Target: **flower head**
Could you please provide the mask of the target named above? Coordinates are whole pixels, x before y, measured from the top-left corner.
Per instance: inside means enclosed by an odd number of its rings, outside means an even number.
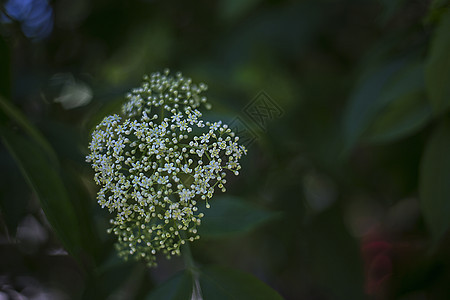
[[[172,76],[166,71],[145,76],[141,87],[132,90],[127,96],[120,115],[107,116],[94,130],[89,148],[91,152],[87,158],[95,172],[94,180],[100,187],[97,197],[99,205],[108,209],[115,216],[110,220],[112,227],[108,230],[118,237],[117,247],[121,256],[143,258],[151,266],[155,265],[155,254],[160,252],[168,256],[180,254],[180,245],[199,238],[196,228],[200,225],[203,214],[198,212],[198,203],[212,198],[216,189],[225,190],[227,170],[237,175],[240,168],[239,160],[246,151],[245,147],[238,143],[238,139],[228,126],[221,122],[209,123],[202,120],[201,106],[209,107],[206,98],[200,94],[208,89],[204,83],[194,84],[190,78],[183,77],[180,72]]]

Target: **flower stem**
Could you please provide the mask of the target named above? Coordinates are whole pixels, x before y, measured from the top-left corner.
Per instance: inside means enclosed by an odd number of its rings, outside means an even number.
[[[190,247],[189,242],[187,242],[181,247],[183,257],[185,264],[186,270],[191,273],[193,281],[193,287],[191,299],[200,300],[204,299],[203,298],[199,280],[200,273],[198,269],[195,264]]]
[[[181,246],[181,250],[182,254],[185,264],[186,269],[192,272],[196,272],[196,268],[195,264],[190,247],[189,242],[188,240],[184,245]]]

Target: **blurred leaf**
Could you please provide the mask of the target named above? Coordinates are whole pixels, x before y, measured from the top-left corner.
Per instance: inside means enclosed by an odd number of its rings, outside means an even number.
[[[179,273],[158,287],[149,294],[146,298],[148,300],[190,300],[192,296],[193,280],[191,273],[186,270]]]
[[[14,132],[6,128],[1,129],[2,140],[13,157],[21,170],[23,175],[35,192],[39,199],[41,205],[48,220],[67,251],[79,258],[78,253],[80,249],[80,235],[78,229],[78,224],[75,216],[73,207],[58,171],[49,161],[43,151],[38,146]]]
[[[366,76],[356,88],[349,100],[344,116],[344,152],[347,153],[356,143],[363,133],[368,127],[379,111],[387,105],[392,99],[390,98],[382,97],[382,91],[399,69],[404,65],[404,61],[398,60],[383,66]]]
[[[78,220],[82,220],[79,224],[79,228],[83,245],[83,250],[89,253],[96,263],[102,258],[102,254],[98,252],[102,247],[101,240],[98,236],[95,225],[92,211],[93,207],[98,207],[94,196],[89,193],[85,184],[83,183],[81,178],[84,174],[83,169],[89,167],[85,160],[84,155],[80,152],[79,145],[83,144],[80,140],[80,136],[75,127],[59,121],[49,119],[40,122],[40,128],[53,147],[58,156],[63,167],[61,178],[66,188],[67,193],[74,208]]]
[[[362,259],[356,239],[349,234],[347,227],[343,219],[343,211],[336,205],[317,216],[313,221],[306,229],[307,238],[306,242],[309,250],[309,255],[306,259],[311,266],[311,276],[315,282],[319,283],[321,290],[330,294],[326,299],[365,299],[363,289],[364,284],[363,279],[363,275]]]
[[[449,2],[448,0],[432,0],[430,6],[431,8],[435,8],[443,6],[450,3]]]
[[[446,119],[435,130],[427,144],[423,156],[421,164],[419,190],[422,210],[426,222],[431,232],[433,239],[437,242],[449,228],[450,222],[450,154],[450,120]]]
[[[83,122],[85,128],[89,131],[87,132],[92,132],[95,128],[106,116],[119,113],[124,102],[124,97],[115,98],[100,107],[93,108],[86,114],[87,116]]]
[[[11,70],[10,66],[11,64],[10,55],[10,51],[8,45],[5,40],[1,35],[0,37],[0,66],[2,66],[0,69],[0,96],[6,97],[10,97],[11,83],[11,73],[10,75]]]
[[[77,128],[66,123],[52,119],[47,119],[40,122],[40,130],[45,136],[47,141],[51,144],[59,159],[61,164],[64,164],[66,162],[73,162],[78,163],[87,167],[89,165],[85,163],[85,157],[80,151],[79,146],[82,142],[80,140],[80,134]]]
[[[221,267],[213,266],[211,267],[207,267],[201,270],[200,278],[199,278],[203,299],[208,300],[219,300],[232,299],[236,300],[240,299],[247,300],[256,299],[260,300],[267,299],[283,299],[276,291],[252,275],[240,271]]]
[[[27,205],[29,202],[29,189],[24,188],[22,187],[27,185],[19,169],[5,148],[0,145],[0,166],[2,166],[2,172],[0,172],[0,212],[1,214],[0,219],[2,219],[7,227],[10,236],[15,236],[18,224],[27,213]],[[10,200],[14,198],[14,202]]]
[[[318,33],[323,21],[329,16],[328,12],[324,11],[320,3],[313,1],[294,1],[285,5],[275,6],[261,11],[245,20],[244,26],[239,26],[230,34],[224,34],[216,46],[221,47],[220,55],[214,63],[215,68],[220,67],[223,74],[246,62],[256,55],[265,52],[271,54],[270,59],[272,60],[279,56],[285,57],[286,56],[295,57],[299,55],[307,49],[316,34]],[[219,60],[221,65],[216,65]],[[266,60],[261,63],[267,63]]]
[[[99,261],[103,260],[104,251],[106,245],[102,243],[97,230],[92,211],[92,206],[98,204],[93,201],[81,179],[77,169],[73,169],[66,166],[64,172],[61,177],[66,187],[66,190],[73,207],[78,220],[82,220],[78,224],[78,230],[81,236],[81,242],[83,246],[83,251],[90,254],[89,261],[87,261],[88,257],[84,257],[87,263],[93,268]]]
[[[244,299],[248,300],[255,299],[282,299],[278,293],[267,285],[252,275],[236,270],[214,266],[200,269],[198,282],[200,286],[200,290],[203,299],[207,300],[212,299],[216,300],[229,299]],[[194,280],[192,273],[186,270],[179,273],[158,287],[149,294],[146,299],[153,299],[172,300],[183,299],[187,300],[191,299],[193,290]]]
[[[132,31],[128,32],[125,36],[125,40],[120,47],[103,66],[102,74],[106,80],[116,85],[132,78],[139,80],[143,74],[156,68],[161,68],[161,65],[168,65],[167,61],[173,49],[174,37],[172,32],[171,24],[164,19],[155,18],[143,24],[134,27]]]
[[[387,142],[395,140],[413,133],[422,128],[431,119],[431,108],[426,98],[424,91],[424,69],[422,64],[414,64],[405,69],[402,74],[396,77],[397,80],[380,96],[382,102],[389,103],[377,116],[364,135],[364,138],[371,142]]]
[[[382,24],[386,24],[395,14],[402,6],[404,4],[405,0],[379,0],[384,7],[384,11],[381,15],[380,21]]]
[[[398,99],[391,105],[387,109],[370,127],[365,137],[369,142],[378,143],[390,142],[415,133],[426,125],[432,116],[430,106],[427,102],[424,94],[410,94]]]
[[[91,276],[86,278],[86,284],[82,299],[106,299],[121,292],[121,291],[131,279],[136,283],[143,280],[144,275],[142,271],[144,270],[145,266],[139,262],[130,260],[126,261],[122,258],[119,258],[114,248],[109,255],[105,255],[106,259],[93,273],[89,274]]]
[[[31,138],[33,138],[36,143],[40,145],[52,161],[53,163],[57,163],[58,161],[57,157],[54,151],[43,135],[29,122],[25,116],[23,116],[21,112],[5,99],[0,96],[0,107],[3,112],[10,118],[16,122]]]
[[[230,20],[234,20],[245,14],[246,12],[252,8],[257,5],[260,0],[223,0],[220,2],[220,6],[219,11],[223,19]]]
[[[443,15],[440,23],[436,30],[434,37],[431,43],[431,48],[426,62],[425,77],[427,91],[434,113],[439,114],[447,110],[450,106],[450,9]]]
[[[229,236],[246,233],[271,220],[280,214],[264,210],[248,202],[244,201],[239,198],[230,196],[220,196],[211,200],[211,206],[208,210],[203,206],[198,209],[206,215],[202,219],[202,223],[199,229],[199,233],[202,237],[211,238],[216,238]]]

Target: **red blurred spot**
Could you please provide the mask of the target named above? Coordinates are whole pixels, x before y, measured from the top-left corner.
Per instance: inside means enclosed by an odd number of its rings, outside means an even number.
[[[371,295],[375,295],[382,294],[385,289],[386,282],[392,273],[392,257],[391,253],[392,247],[390,243],[383,240],[376,240],[374,241],[367,241],[363,243],[361,249],[365,268],[366,292]]]

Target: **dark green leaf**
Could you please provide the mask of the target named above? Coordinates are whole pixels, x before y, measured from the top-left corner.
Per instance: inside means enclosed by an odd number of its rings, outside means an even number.
[[[7,227],[10,236],[15,236],[18,224],[27,213],[28,213],[27,208],[29,201],[29,190],[23,187],[27,185],[18,167],[7,152],[7,149],[0,146],[0,164],[2,167],[2,172],[0,172],[0,217],[4,222]],[[14,202],[10,200],[14,198]]]
[[[192,296],[193,280],[191,273],[188,271],[182,271],[158,287],[149,294],[146,298],[148,300],[190,300]]]
[[[83,293],[83,299],[105,299],[112,294],[126,282],[133,272],[133,268],[136,268],[137,264],[136,262],[128,261],[124,261],[121,257],[120,259],[115,252],[109,256],[105,262],[101,265],[92,273],[86,279],[85,289]]]
[[[426,63],[425,77],[426,81],[426,87],[429,99],[435,113],[439,114],[447,110],[450,106],[450,27],[450,9],[442,17],[431,44],[431,48]]]
[[[11,83],[11,61],[10,50],[8,45],[3,36],[0,36],[0,66],[2,66],[0,69],[0,96],[6,97],[10,97]]]
[[[380,21],[382,24],[386,24],[398,11],[402,6],[404,4],[405,0],[380,0],[384,8],[384,10],[380,17]]]
[[[450,4],[448,3],[449,1],[447,0],[432,0],[430,6],[432,8],[441,7],[439,6],[444,6],[446,4]]]
[[[405,69],[390,86],[380,97],[384,103],[389,103],[377,116],[364,135],[364,138],[371,142],[388,142],[411,134],[422,128],[431,119],[431,108],[426,98],[424,91],[424,70],[422,64],[414,64]]]
[[[220,8],[219,10],[223,18],[227,20],[233,20],[238,18],[244,14],[250,9],[256,5],[260,0],[222,0],[220,3]]]
[[[315,218],[311,224],[309,224],[305,238],[309,253],[307,258],[307,262],[311,268],[310,275],[313,280],[319,284],[326,295],[330,295],[324,299],[364,299],[363,282],[364,276],[359,245],[357,240],[349,234],[347,224],[345,224],[342,215],[342,210],[337,206],[333,206]]]
[[[396,72],[398,72],[404,63],[403,61],[395,61],[380,68],[368,75],[356,89],[351,97],[344,116],[344,153],[348,152],[355,144],[361,136],[367,129],[379,111],[387,105],[392,99],[381,97],[383,89],[389,82]]]
[[[23,175],[26,179],[37,195],[48,220],[52,226],[55,232],[67,250],[76,257],[80,249],[80,237],[78,229],[78,225],[72,204],[69,199],[68,195],[59,173],[56,168],[52,165],[40,147],[16,133],[3,127],[1,131],[2,140],[20,168]]]
[[[276,291],[252,275],[240,271],[227,268],[213,266],[202,269],[199,280],[203,299],[208,300],[219,300],[232,299],[236,300],[240,299],[247,300],[256,299],[261,300],[268,299],[283,299]]]
[[[53,163],[57,163],[58,161],[56,154],[51,146],[45,138],[27,119],[21,112],[5,99],[0,96],[0,107],[3,112],[10,118],[18,124],[30,137],[34,139],[34,140],[45,152],[53,162]]]
[[[423,21],[425,25],[429,25],[434,23],[438,23],[447,10],[448,6],[450,5],[450,1],[448,0],[432,0],[429,6],[428,14],[426,16]]]
[[[248,202],[242,200],[236,197],[228,196],[220,196],[215,198],[210,202],[211,206],[208,210],[204,206],[198,209],[206,215],[202,219],[202,223],[198,230],[201,237],[213,238],[230,236],[249,232],[280,214],[264,210]]]
[[[419,188],[421,205],[424,217],[435,241],[438,241],[448,229],[450,224],[450,156],[450,120],[444,120],[442,123],[435,131],[428,142],[421,162],[420,179],[420,184]]]
[[[90,131],[93,131],[97,124],[99,124],[106,116],[119,113],[124,102],[123,96],[118,97],[115,95],[113,95],[110,101],[100,107],[92,108],[91,111],[86,114],[87,115],[83,123],[85,128]]]
[[[400,98],[387,109],[370,127],[365,137],[370,143],[379,143],[390,142],[412,134],[423,128],[431,118],[431,108],[425,99],[425,94],[411,94]]]

